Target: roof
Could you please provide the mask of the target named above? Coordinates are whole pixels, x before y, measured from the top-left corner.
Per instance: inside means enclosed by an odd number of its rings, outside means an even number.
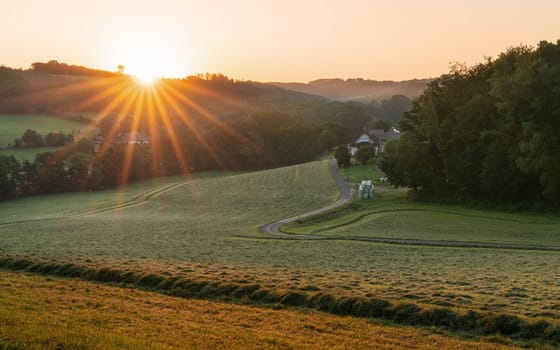
[[[376,129],[371,131],[370,134],[377,140],[384,142],[393,139],[399,139],[401,135],[399,130],[393,127],[386,132],[382,129]]]
[[[131,132],[123,135],[122,139],[126,142],[126,141],[131,142],[139,142],[143,143],[148,142],[150,141],[150,137],[146,134],[141,132]]]
[[[371,139],[368,134],[363,133],[365,134],[360,135],[360,137],[354,142],[357,143],[370,143]]]

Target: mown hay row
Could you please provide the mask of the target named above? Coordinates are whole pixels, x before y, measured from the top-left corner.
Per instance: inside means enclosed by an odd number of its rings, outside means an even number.
[[[0,268],[15,271],[23,271],[64,277],[79,278],[83,280],[105,283],[117,283],[152,290],[179,297],[229,301],[246,304],[311,308],[332,314],[385,319],[401,324],[420,326],[435,326],[449,331],[466,333],[471,335],[482,336],[498,334],[520,341],[532,344],[541,343],[556,346],[560,345],[560,325],[550,323],[544,320],[529,321],[513,315],[482,313],[471,311],[461,313],[445,308],[423,308],[413,303],[404,303],[394,304],[388,301],[375,298],[336,296],[324,293],[283,290],[272,290],[257,284],[236,284],[197,280],[182,277],[140,273],[108,268],[94,269],[70,263],[59,263],[8,257],[0,259]]]

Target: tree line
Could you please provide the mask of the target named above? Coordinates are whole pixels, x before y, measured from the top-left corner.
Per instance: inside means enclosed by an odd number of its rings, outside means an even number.
[[[109,140],[109,134],[105,131],[106,141],[96,149],[93,141],[86,139],[67,144],[59,151],[38,153],[33,162],[16,160],[13,156],[0,155],[0,200],[22,196],[52,193],[101,190],[148,178],[213,170],[251,170],[269,168],[310,161],[347,138],[345,130],[337,124],[318,124],[302,121],[288,114],[260,112],[219,125],[207,122],[193,129],[177,120],[172,121],[173,137],[168,128],[156,130],[143,130],[151,136],[150,144],[127,144],[117,137]]]
[[[524,46],[509,49],[494,60],[490,59],[473,67],[457,66],[449,73],[431,82],[424,93],[414,101],[413,107],[400,122],[400,129],[404,134],[399,141],[387,144],[381,165],[391,182],[397,186],[409,187],[413,196],[425,200],[483,204],[489,206],[506,206],[513,209],[524,207],[541,208],[560,208],[560,111],[560,41],[553,43],[542,41],[535,50]]]
[[[37,147],[48,146],[52,147],[59,146],[63,146],[68,143],[72,143],[74,140],[74,135],[70,133],[66,134],[61,131],[57,132],[50,132],[44,137],[39,133],[32,129],[27,129],[24,133],[21,138],[16,138],[14,141],[14,148],[31,147]]]

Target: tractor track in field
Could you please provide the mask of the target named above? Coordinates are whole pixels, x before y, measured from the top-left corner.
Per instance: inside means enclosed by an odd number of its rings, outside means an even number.
[[[5,226],[38,221],[51,221],[56,220],[77,218],[91,216],[132,207],[140,205],[151,199],[156,198],[160,195],[181,186],[186,184],[188,180],[184,180],[161,186],[155,189],[152,189],[136,195],[130,199],[123,202],[105,207],[94,209],[79,213],[61,216],[41,218],[14,221],[10,222],[0,223],[0,226]]]
[[[357,241],[390,244],[428,246],[438,247],[473,248],[500,249],[554,251],[560,251],[560,246],[551,246],[533,245],[502,243],[453,241],[437,240],[405,239],[376,237],[352,236],[330,236],[311,234],[298,234],[281,232],[280,227],[285,224],[293,222],[299,219],[322,213],[341,206],[352,199],[352,189],[341,176],[338,170],[336,160],[332,159],[329,164],[329,169],[332,176],[340,191],[340,198],[335,202],[324,207],[283,219],[270,223],[261,227],[260,230],[264,233],[278,237],[296,239],[349,241]],[[364,217],[376,213],[366,213],[359,217],[358,220]],[[406,212],[406,209],[401,210]]]

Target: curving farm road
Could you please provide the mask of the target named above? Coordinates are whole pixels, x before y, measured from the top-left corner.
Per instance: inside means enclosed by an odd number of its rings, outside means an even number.
[[[480,242],[448,241],[431,240],[388,238],[378,237],[364,237],[356,236],[352,237],[312,235],[308,234],[288,234],[280,231],[280,226],[287,223],[293,222],[299,219],[318,214],[340,206],[352,199],[352,189],[344,180],[338,171],[336,159],[332,159],[329,164],[329,170],[336,184],[339,188],[341,195],[337,201],[325,207],[273,222],[261,227],[261,231],[268,234],[284,237],[327,240],[339,240],[362,241],[390,244],[415,245],[427,246],[446,247],[478,248],[501,249],[528,250],[556,251],[560,251],[560,247],[556,246],[526,245],[518,244]]]
[[[333,158],[329,164],[329,170],[334,180],[340,191],[340,198],[335,202],[327,206],[314,210],[300,214],[271,223],[270,223],[260,228],[262,232],[278,236],[289,236],[294,237],[294,235],[282,233],[279,229],[281,225],[295,221],[302,218],[318,214],[340,206],[352,199],[352,190],[342,177],[338,171],[338,167],[336,159]],[[306,238],[325,238],[320,236],[305,235]]]

